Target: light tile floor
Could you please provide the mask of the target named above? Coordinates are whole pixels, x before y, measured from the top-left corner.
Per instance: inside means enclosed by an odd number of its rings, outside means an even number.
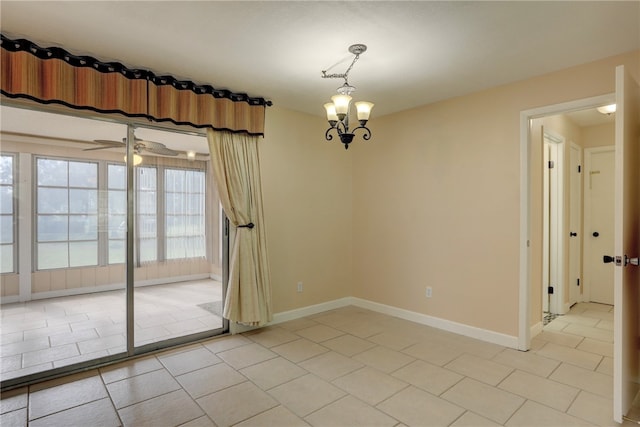
[[[351,306],[233,336],[227,336],[87,372],[3,393],[0,423],[4,426],[268,426],[563,426],[575,425],[613,426],[612,415],[612,307],[588,303],[575,305],[570,314],[554,320],[533,341],[533,350],[525,352],[516,351]]]
[[[0,327],[0,377],[4,380],[126,351],[125,290],[112,291],[31,301],[2,305]],[[135,288],[134,296],[135,342],[137,346],[175,337],[222,327],[223,318],[197,305],[206,302],[222,301],[221,282],[210,280],[193,281]]]

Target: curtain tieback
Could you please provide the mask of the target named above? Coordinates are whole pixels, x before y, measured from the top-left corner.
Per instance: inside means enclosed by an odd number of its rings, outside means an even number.
[[[247,228],[252,229],[256,226],[251,222],[250,223],[243,225],[238,225],[237,228]]]

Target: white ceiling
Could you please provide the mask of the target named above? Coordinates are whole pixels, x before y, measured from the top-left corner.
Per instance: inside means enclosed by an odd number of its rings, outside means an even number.
[[[350,74],[350,83],[358,88],[353,98],[375,102],[372,118],[557,70],[640,48],[640,2],[591,1],[587,2],[467,2],[381,1],[359,2],[309,1],[290,2],[212,1],[1,1],[1,29],[10,38],[24,37],[44,46],[61,46],[73,53],[90,55],[102,60],[119,61],[130,67],[150,69],[154,72],[272,100],[275,105],[322,116],[322,106],[343,81],[322,79],[320,73],[338,62],[331,72],[344,73],[352,57],[346,50],[352,43],[365,43],[368,47]]]

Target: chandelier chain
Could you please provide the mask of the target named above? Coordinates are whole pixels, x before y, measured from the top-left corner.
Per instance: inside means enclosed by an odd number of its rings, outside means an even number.
[[[339,64],[332,65],[329,69],[325,70],[322,71],[322,78],[343,78],[348,85],[348,75],[352,68],[359,58],[360,54],[356,53],[354,58],[350,65],[344,73],[336,74],[337,73],[331,74],[326,74],[327,71]]]

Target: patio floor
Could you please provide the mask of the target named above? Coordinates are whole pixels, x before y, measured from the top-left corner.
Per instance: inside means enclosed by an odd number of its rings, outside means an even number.
[[[5,380],[122,352],[126,349],[126,311],[124,290],[111,291],[14,303],[2,305],[0,328],[0,355],[1,379]],[[134,288],[134,339],[137,346],[204,331],[222,328],[221,311],[222,287],[220,282],[212,280],[192,281]]]

